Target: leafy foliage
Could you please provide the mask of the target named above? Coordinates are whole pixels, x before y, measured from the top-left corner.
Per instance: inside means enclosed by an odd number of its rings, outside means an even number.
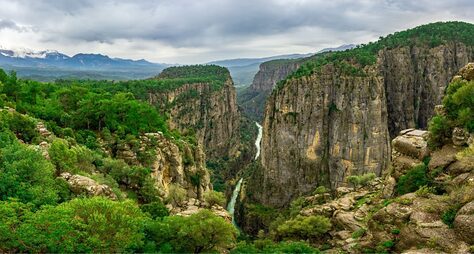
[[[98,197],[89,199],[77,199],[55,206],[46,206],[35,213],[25,212],[25,206],[15,203],[8,205],[0,211],[3,214],[7,213],[10,232],[5,232],[0,238],[7,236],[11,237],[13,241],[9,243],[8,249],[15,249],[24,252],[121,252],[138,248],[143,244],[144,235],[143,230],[143,223],[148,219],[132,201],[118,202]]]
[[[257,240],[252,243],[243,242],[239,242],[236,248],[231,251],[232,254],[236,254],[240,253],[244,254],[251,253],[310,253],[315,254],[320,253],[320,251],[310,246],[304,242],[282,242],[276,243],[272,241],[268,240]]]
[[[210,211],[203,210],[188,217],[172,216],[166,217],[161,221],[156,221],[149,226],[147,230],[150,237],[153,241],[154,251],[178,253],[195,253],[215,251],[222,249],[228,248],[235,242],[236,236],[236,229],[222,218],[215,215]]]
[[[321,216],[310,216],[306,217],[298,216],[294,219],[288,220],[277,228],[277,232],[280,237],[284,239],[309,239],[316,238],[321,236],[330,230],[332,226],[329,219],[325,217]]]
[[[224,206],[226,201],[224,194],[221,192],[210,190],[204,194],[204,198],[207,203],[212,207],[214,205]]]
[[[430,184],[430,181],[427,175],[427,166],[423,164],[419,164],[421,165],[416,166],[408,171],[404,175],[400,177],[397,183],[396,190],[399,195],[402,195],[408,193],[413,192],[419,189],[420,187],[425,186]]]
[[[16,141],[16,140],[0,149],[0,200],[7,200],[10,198],[18,198],[21,202],[28,203],[32,203],[37,206],[48,204],[55,204],[59,198],[58,191],[55,187],[54,172],[54,166],[48,161],[38,152]]]

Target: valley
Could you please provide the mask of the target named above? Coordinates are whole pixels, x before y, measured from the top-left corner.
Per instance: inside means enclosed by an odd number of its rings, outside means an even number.
[[[69,252],[217,253],[474,253],[474,158],[474,24],[454,21],[431,23],[380,37],[377,41],[328,49],[311,55],[285,55],[280,58],[236,59],[200,65],[170,66],[98,56],[103,62],[85,68],[97,74],[104,70],[123,75],[86,79],[62,74],[52,79],[32,78],[36,73],[18,78],[16,72],[0,70],[0,252],[64,253]],[[38,70],[49,72],[56,65],[42,63]],[[252,75],[251,84],[237,93],[238,86],[249,82]],[[74,58],[95,56],[63,57],[71,66]],[[37,67],[23,66],[32,74]]]

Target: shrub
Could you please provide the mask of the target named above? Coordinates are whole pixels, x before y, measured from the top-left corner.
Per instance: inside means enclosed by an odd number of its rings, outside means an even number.
[[[169,216],[169,212],[165,205],[160,201],[156,201],[146,204],[140,206],[140,208],[144,213],[148,213],[153,219],[160,218],[167,216]]]
[[[186,190],[179,185],[177,184],[172,184],[169,186],[169,190],[167,198],[167,202],[172,204],[174,206],[178,206],[182,204],[186,199],[187,198],[186,191]]]
[[[352,237],[353,239],[357,239],[361,237],[365,234],[366,230],[367,229],[361,228],[357,230],[352,233]]]
[[[445,116],[441,116],[437,115],[432,118],[428,124],[429,136],[428,142],[429,146],[434,148],[439,147],[445,142],[446,138],[450,136],[451,134],[451,128],[447,118]]]
[[[295,218],[287,221],[281,225],[277,229],[277,235],[285,239],[310,239],[319,237],[323,235],[329,231],[332,226],[329,219],[323,216],[310,216],[308,217],[298,216]]]
[[[358,175],[354,175],[347,177],[347,181],[349,182],[356,188],[360,186],[365,186],[377,176],[373,173],[366,173],[368,174]]]
[[[396,190],[399,195],[402,195],[408,193],[418,190],[420,187],[431,184],[427,176],[427,166],[423,164],[420,164],[409,170],[407,173],[400,177],[396,187]]]
[[[319,194],[323,194],[329,192],[329,190],[324,186],[318,186],[313,193],[314,195]]]
[[[426,185],[422,186],[414,193],[419,197],[424,197],[426,198],[430,196],[428,195],[436,192],[436,190],[434,187],[430,187]]]
[[[209,205],[211,207],[214,205],[224,206],[226,201],[225,198],[224,194],[222,192],[212,191],[214,190],[209,190],[204,194],[204,198],[205,200]]]
[[[47,252],[51,253],[68,252],[82,253],[87,252],[102,252],[107,253],[132,251],[141,247],[144,239],[143,226],[148,219],[140,210],[136,204],[131,201],[119,202],[100,197],[95,197],[88,199],[75,199],[55,207],[48,206],[31,215],[26,217],[24,222],[17,231],[20,239],[23,244],[19,246],[21,252]]]
[[[56,139],[52,142],[48,151],[50,156],[51,160],[56,167],[59,173],[66,172],[76,173],[75,166],[77,159],[76,154],[74,150],[69,148],[69,145],[67,141],[63,139]]]
[[[172,216],[166,217],[162,220],[158,220],[153,223],[149,224],[147,231],[150,238],[154,243],[155,249],[161,252],[172,253],[190,253],[213,252],[231,247],[235,242],[237,232],[233,225],[227,222],[222,218],[214,214],[208,210],[202,210],[188,217],[176,216]]]
[[[457,207],[451,207],[443,213],[441,217],[442,221],[451,228],[454,226],[454,222],[457,212],[460,209]]]
[[[251,253],[307,253],[316,254],[321,252],[319,250],[312,247],[304,242],[282,242],[276,243],[269,240],[257,240],[253,243],[239,242],[236,248],[231,251],[232,254],[236,254],[240,253],[244,254]]]

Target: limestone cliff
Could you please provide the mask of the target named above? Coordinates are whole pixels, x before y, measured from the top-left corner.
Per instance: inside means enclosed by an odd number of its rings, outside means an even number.
[[[387,101],[388,119],[388,126],[392,139],[401,130],[409,128],[426,128],[428,121],[434,114],[434,106],[440,104],[447,85],[455,73],[470,61],[474,60],[474,48],[461,43],[455,43],[453,42],[432,48],[425,46],[401,47],[393,49],[384,49],[379,52],[379,66],[380,74],[384,79],[385,89]]]
[[[389,161],[390,148],[387,124],[387,112],[383,81],[374,67],[364,70],[369,74],[365,77],[357,77],[344,74],[341,69],[332,65],[326,65],[320,74],[289,81],[282,89],[274,92],[267,102],[263,127],[262,152],[261,156],[262,172],[254,194],[255,200],[266,205],[279,206],[288,204],[293,198],[313,190],[319,185],[325,185],[334,188],[341,185],[347,175],[375,172],[379,176]]]
[[[255,76],[251,85],[238,96],[239,104],[242,108],[244,113],[252,119],[259,122],[263,120],[263,112],[266,100],[277,83],[285,78],[299,67],[304,60],[305,59],[295,59],[291,60],[283,59],[281,60],[275,60],[262,63],[259,67],[259,70]]]
[[[198,143],[204,147],[207,158],[234,157],[237,152],[239,141],[239,119],[240,115],[237,107],[235,90],[232,80],[229,76],[222,87],[216,90],[208,83],[193,83],[185,84],[175,89],[164,92],[157,93],[149,92],[149,103],[165,108],[170,116],[169,123],[171,128],[177,129],[184,133],[194,129]]]
[[[379,175],[385,170],[390,159],[390,146],[388,141],[404,129],[420,127],[426,129],[428,120],[434,115],[434,106],[440,103],[447,85],[454,74],[469,61],[474,60],[474,45],[451,40],[436,46],[420,42],[404,45],[401,38],[390,41],[389,37],[374,44],[338,54],[329,54],[313,62],[306,63],[287,79],[284,85],[272,93],[266,104],[263,131],[261,170],[255,173],[255,201],[268,205],[277,207],[287,205],[292,199],[315,188],[319,185],[326,185],[334,189],[342,184],[347,175],[373,172]],[[408,30],[404,36],[409,36],[412,30]],[[433,23],[432,27],[443,26]],[[402,45],[394,47],[394,42]],[[473,25],[467,25],[471,30]]]
[[[140,146],[138,150],[130,148],[128,144],[118,145],[117,157],[122,159],[130,165],[141,165],[138,159],[140,151],[153,151],[153,155],[149,165],[142,165],[150,167],[152,176],[155,181],[155,187],[159,190],[162,197],[167,197],[171,184],[175,184],[180,186],[186,190],[188,197],[201,199],[203,193],[212,189],[209,172],[206,168],[205,163],[205,155],[201,146],[195,146],[183,141],[173,141],[165,137],[160,133],[147,133],[140,137]]]

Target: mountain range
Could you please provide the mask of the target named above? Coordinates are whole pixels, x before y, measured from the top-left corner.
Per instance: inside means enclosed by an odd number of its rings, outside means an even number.
[[[88,54],[80,53],[71,57],[65,54],[55,51],[48,50],[42,51],[36,51],[25,49],[17,49],[13,50],[0,48],[0,67],[9,70],[15,70],[20,77],[29,78],[45,81],[61,78],[80,78],[103,79],[116,79],[116,80],[145,78],[157,75],[163,69],[171,65],[167,64],[153,63],[143,59],[139,60],[135,60],[115,58],[100,54]]]

